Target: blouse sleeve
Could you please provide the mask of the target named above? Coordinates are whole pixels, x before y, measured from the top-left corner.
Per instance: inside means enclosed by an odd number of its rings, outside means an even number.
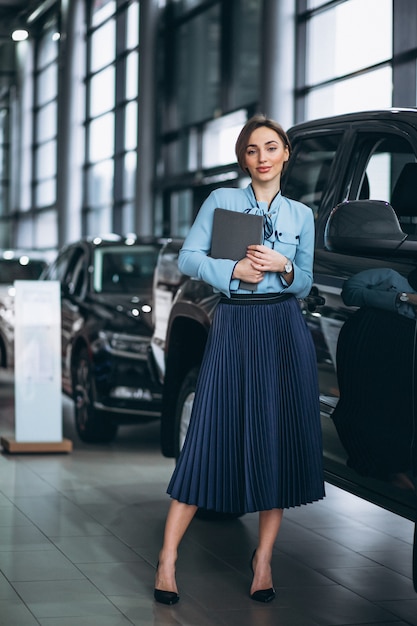
[[[217,290],[229,296],[230,296],[230,286],[235,265],[238,260],[220,259],[214,259],[209,256],[211,245],[214,209],[221,206],[216,199],[216,191],[213,191],[202,205],[191,229],[185,240],[179,255],[179,259],[178,263],[180,271],[189,276],[200,279],[211,285]]]
[[[313,264],[314,256],[315,234],[314,218],[312,210],[308,210],[305,214],[305,219],[300,234],[300,239],[295,256],[293,260],[294,277],[292,284],[286,287],[286,291],[293,293],[299,298],[303,298],[307,296],[311,289],[313,281]],[[284,286],[286,286],[285,280],[281,278]]]

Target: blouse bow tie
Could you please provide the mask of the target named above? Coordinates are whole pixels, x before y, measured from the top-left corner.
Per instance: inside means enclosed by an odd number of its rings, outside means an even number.
[[[255,210],[258,214],[262,214],[264,221],[263,225],[264,235],[264,240],[268,240],[273,235],[274,231],[272,220],[271,213],[266,213],[259,209],[254,208],[249,208],[244,211],[245,213],[249,213]]]

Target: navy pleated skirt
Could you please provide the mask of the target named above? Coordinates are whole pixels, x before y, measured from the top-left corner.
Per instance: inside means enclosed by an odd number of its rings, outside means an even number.
[[[190,424],[184,445],[167,491],[174,499],[218,512],[241,514],[248,512],[292,507],[321,499],[325,496],[322,465],[322,446],[315,348],[295,297],[281,300],[254,295],[241,299],[222,298],[215,312],[197,384]]]

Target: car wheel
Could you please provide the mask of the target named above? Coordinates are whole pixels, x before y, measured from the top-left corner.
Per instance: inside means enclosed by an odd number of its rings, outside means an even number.
[[[179,455],[183,446],[188,429],[195,395],[195,390],[200,367],[195,367],[189,371],[184,379],[178,397],[175,418],[175,443],[176,459],[178,460]],[[221,513],[210,510],[199,508],[197,512],[197,516],[202,519],[211,520],[231,520],[240,517],[240,514]]]
[[[87,350],[83,348],[80,352],[75,363],[73,374],[73,389],[74,411],[75,421],[77,432],[81,440],[88,443],[106,443],[112,441],[115,437],[117,433],[117,425],[110,420],[108,416],[99,411],[94,408],[94,381],[91,369],[91,365],[88,355]]]

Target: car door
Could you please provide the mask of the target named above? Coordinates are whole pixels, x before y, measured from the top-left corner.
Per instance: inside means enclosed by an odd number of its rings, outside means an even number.
[[[407,207],[406,216],[402,215],[404,199],[407,194],[402,185],[403,171],[417,167],[417,148],[413,133],[405,126],[380,123],[358,122],[342,128],[335,127],[315,135],[310,133],[308,139],[310,152],[303,161],[320,163],[323,159],[323,147],[339,136],[338,144],[331,159],[321,193],[312,206],[316,220],[316,242],[313,292],[325,299],[325,304],[317,308],[304,307],[306,320],[312,331],[316,348],[319,379],[325,466],[328,476],[332,474],[335,484],[349,483],[351,489],[358,494],[364,486],[373,490],[375,502],[381,503],[389,499],[391,509],[393,500],[407,502],[410,517],[414,506],[413,496],[406,489],[398,490],[387,481],[364,472],[360,474],[357,467],[353,468],[346,446],[346,440],[336,431],[334,419],[341,395],[340,382],[349,377],[353,379],[362,364],[350,361],[348,373],[338,370],[338,358],[345,349],[347,331],[342,333],[345,323],[353,317],[359,307],[345,305],[342,296],[342,288],[347,280],[365,270],[373,272],[389,269],[405,279],[417,263],[415,253],[401,253],[383,252],[373,253],[333,251],[326,247],[325,232],[330,212],[339,202],[363,199],[392,203],[400,220],[401,227],[409,231],[405,236],[414,237],[412,208]],[[367,389],[370,406],[378,400],[382,390],[377,384]],[[296,175],[285,183],[284,194],[297,196]],[[384,354],[382,348],[387,342],[381,341],[374,349],[375,372],[379,356]],[[375,425],[370,437],[370,447],[381,436]],[[371,335],[359,337],[365,353],[367,344],[371,345]],[[305,137],[301,137],[296,150],[307,152]],[[402,321],[394,314],[391,318],[393,332]],[[359,346],[358,335],[350,335],[350,346]],[[410,359],[408,376],[411,382],[413,375],[414,359]],[[394,408],[402,406],[392,395]],[[301,161],[299,161],[298,176],[302,177]],[[351,384],[349,392],[353,397],[355,390]],[[407,388],[413,394],[414,383]],[[302,195],[297,198],[309,204]],[[318,184],[321,176],[317,174],[315,180]],[[400,423],[404,416],[396,415]],[[352,321],[345,328],[353,327]],[[417,201],[414,206],[417,216]]]
[[[345,128],[341,126],[327,131],[321,129],[296,135],[293,141],[293,152],[288,170],[283,182],[283,194],[310,206],[314,215],[316,227],[316,248],[314,274],[314,283],[312,291],[313,304],[301,304],[304,316],[312,334],[316,349],[320,383],[320,398],[322,404],[329,402],[332,407],[337,399],[337,385],[335,367],[335,348],[339,326],[338,314],[341,283],[337,272],[328,272],[326,268],[321,267],[317,251],[322,248],[323,228],[323,214],[328,215],[330,208],[335,206],[343,196],[340,177],[336,174],[343,169],[343,157],[349,137]],[[317,308],[314,303],[314,296],[324,297],[324,305]]]

